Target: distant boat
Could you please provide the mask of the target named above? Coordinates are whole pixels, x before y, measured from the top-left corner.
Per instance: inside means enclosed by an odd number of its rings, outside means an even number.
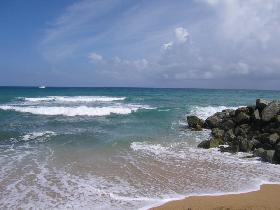
[[[41,89],[47,88],[44,86],[39,86],[40,90]]]

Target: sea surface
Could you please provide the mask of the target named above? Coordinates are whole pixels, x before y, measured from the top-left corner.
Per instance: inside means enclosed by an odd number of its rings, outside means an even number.
[[[195,114],[204,119],[220,110],[254,104],[256,98],[280,99],[280,91],[226,90],[184,89],[99,88],[38,88],[0,87],[0,209],[144,209],[168,200],[195,194],[242,192],[258,188],[262,182],[280,182],[280,166],[261,162],[257,159],[246,159],[244,153],[233,154],[219,152],[215,149],[206,150],[197,148],[198,143],[208,138],[210,134],[208,130],[200,131],[191,131],[186,129],[186,115]]]

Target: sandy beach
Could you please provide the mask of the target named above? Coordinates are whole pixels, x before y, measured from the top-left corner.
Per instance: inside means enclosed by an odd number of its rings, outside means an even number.
[[[182,200],[174,201],[169,202],[161,206],[151,209],[156,210],[175,210],[173,209],[180,210],[276,210],[280,209],[280,185],[266,184],[261,186],[260,190],[247,193],[234,194],[230,195],[212,196],[193,196],[186,198]]]

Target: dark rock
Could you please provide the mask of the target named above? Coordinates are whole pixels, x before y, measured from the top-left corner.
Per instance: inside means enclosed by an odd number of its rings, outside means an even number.
[[[210,141],[210,148],[218,147],[219,145],[223,143],[223,140],[220,138],[211,138]]]
[[[214,128],[219,127],[222,121],[222,117],[220,116],[216,113],[216,114],[211,116],[207,118],[205,122],[208,128]]]
[[[201,128],[198,124],[196,128],[193,128],[190,130],[195,131],[202,131],[203,130],[202,127]]]
[[[252,148],[253,146],[247,139],[240,136],[238,136],[237,139],[239,143],[239,147],[241,152],[249,152]]]
[[[259,149],[255,149],[253,153],[254,155],[254,156],[263,158],[265,154],[266,151],[262,148],[257,148]]]
[[[195,116],[187,116],[187,120],[189,127],[197,129],[201,129],[203,127],[204,123],[205,122],[201,119]]]
[[[236,123],[238,124],[249,123],[250,121],[250,116],[247,114],[243,112],[241,112],[237,114],[235,118]]]
[[[250,142],[251,146],[252,146],[252,150],[257,149],[255,148],[260,148],[262,146],[261,142],[253,138]]]
[[[219,147],[221,152],[228,152],[235,153],[240,151],[243,152],[247,152],[254,151],[254,156],[262,157],[262,160],[272,163],[280,163],[280,102],[274,101],[270,102],[259,99],[256,102],[256,106],[252,106],[242,107],[235,110],[223,110],[222,112],[218,112],[206,119],[203,126],[212,129],[212,138],[209,140],[201,142],[198,147],[203,148]],[[195,123],[188,123],[198,129],[202,129],[201,123]]]
[[[225,109],[221,111],[228,114],[226,115],[230,115],[231,112],[236,110],[230,109]]]
[[[211,133],[213,137],[219,138],[223,138],[225,133],[224,130],[217,128],[213,128]]]
[[[242,112],[243,113],[249,114],[249,109],[246,107],[241,107],[237,109],[236,108],[235,115],[236,116],[240,113]]]
[[[262,143],[266,143],[270,134],[268,133],[263,133],[259,134],[257,137],[256,135],[256,139],[260,141]]]
[[[221,123],[220,126],[222,129],[227,130],[231,129],[235,127],[235,122],[233,120],[229,119],[230,120],[226,120]]]
[[[261,99],[257,99],[256,102],[256,108],[261,112],[269,103],[269,101]]]
[[[264,125],[263,124],[261,130],[263,131],[261,132],[270,133],[278,133],[280,130],[279,131],[280,127],[280,126],[276,121],[273,121],[266,123]]]
[[[247,109],[249,110],[249,114],[251,117],[256,109],[256,106],[254,105],[250,105],[252,106],[247,106]]]
[[[221,145],[220,147],[219,145],[219,150],[222,152],[227,152],[232,153],[233,151],[232,147],[231,147],[228,145]]]
[[[277,144],[279,140],[279,135],[276,133],[272,134],[268,137],[268,139],[270,144],[273,145]]]
[[[210,147],[210,141],[209,140],[205,140],[201,142],[200,142],[198,146],[200,148],[209,149]]]
[[[235,142],[230,144],[231,151],[232,153],[236,153],[240,151],[239,145],[238,142]]]
[[[278,143],[277,143],[276,147],[275,145],[276,156],[279,162],[280,160],[280,142]]]
[[[278,114],[275,119],[276,123],[280,126],[280,114]]]
[[[280,111],[280,102],[276,101],[273,101],[267,105],[263,110],[261,113],[261,118],[264,122],[268,122],[272,120],[272,119],[277,117],[277,116]]]
[[[260,110],[256,109],[253,114],[253,120],[256,121],[260,121],[261,119],[259,112],[259,111]]]
[[[248,133],[251,127],[249,127],[251,126],[247,124],[243,124],[241,125],[236,127],[234,132],[236,136],[240,136],[239,135],[243,136],[247,136]]]
[[[274,163],[275,157],[275,150],[266,150],[264,154],[264,155],[263,159],[268,162],[273,163]]]
[[[266,150],[273,150],[274,148],[274,146],[269,143],[265,143],[260,146]]]
[[[228,142],[232,142],[235,141],[236,137],[232,129],[228,130],[225,134],[224,139],[224,141],[230,143]]]
[[[229,112],[230,117],[234,117],[235,115],[235,110],[233,110]]]

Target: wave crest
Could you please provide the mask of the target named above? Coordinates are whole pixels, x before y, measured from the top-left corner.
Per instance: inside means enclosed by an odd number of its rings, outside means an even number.
[[[117,97],[99,96],[49,96],[45,97],[40,97],[28,98],[30,97],[23,98],[19,98],[22,99],[25,101],[32,102],[53,102],[51,101],[58,102],[106,102],[117,101],[121,101],[126,99],[126,97]]]
[[[198,106],[193,106],[191,110],[189,115],[194,115],[202,119],[206,119],[217,112],[221,112],[222,110],[229,109],[236,109],[240,107],[221,106],[204,106],[206,107]]]
[[[19,112],[35,114],[40,115],[54,115],[75,116],[104,116],[112,114],[129,114],[136,111],[140,109],[152,109],[151,107],[145,106],[136,105],[124,106],[116,107],[112,106],[104,107],[93,107],[83,106],[75,107],[71,107],[49,106],[51,107],[45,106],[27,106],[29,107],[17,106],[6,105],[4,106],[0,106],[0,109],[6,110],[10,110]]]

